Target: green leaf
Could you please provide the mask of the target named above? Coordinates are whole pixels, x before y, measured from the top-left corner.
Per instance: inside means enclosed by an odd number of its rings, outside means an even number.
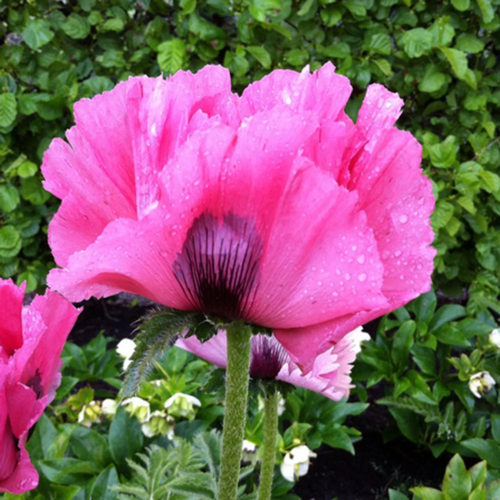
[[[457,48],[462,51],[471,54],[477,54],[481,52],[484,48],[484,43],[476,36],[472,34],[466,33],[462,33],[457,39]]]
[[[493,19],[495,15],[495,12],[491,2],[491,0],[477,0],[477,2],[481,11],[483,19],[485,23],[490,23]]]
[[[405,495],[404,494],[399,492],[392,489],[389,489],[389,500],[409,500],[409,498]]]
[[[414,336],[416,325],[414,321],[410,320],[402,324],[401,326],[394,335],[391,355],[394,363],[398,371],[403,369],[409,363],[408,357],[414,341]]]
[[[101,500],[116,500],[118,497],[118,491],[111,488],[120,485],[117,471],[113,465],[109,465],[106,469],[102,471],[96,479],[92,488],[90,497]]]
[[[337,6],[330,6],[321,10],[321,18],[323,22],[327,27],[331,27],[337,25],[341,21],[343,14],[342,10]]]
[[[500,414],[492,414],[491,417],[491,426],[492,436],[495,441],[499,444],[500,444]]]
[[[470,0],[452,0],[452,3],[453,7],[461,12],[467,11],[469,9],[470,5]]]
[[[159,66],[162,71],[168,74],[172,74],[182,69],[186,56],[186,47],[184,42],[179,39],[173,39],[158,45],[158,55],[157,57]]]
[[[0,95],[0,127],[8,127],[13,124],[16,119],[17,115],[17,103],[15,95],[11,93],[4,93]]]
[[[7,225],[0,228],[0,263],[2,259],[13,257],[18,254],[21,248],[21,235],[12,225]]]
[[[293,49],[287,53],[285,57],[288,63],[293,66],[302,68],[306,64],[309,59],[309,54],[307,50],[301,49]]]
[[[401,432],[406,438],[415,443],[419,443],[420,439],[419,420],[417,415],[412,411],[396,408],[389,408],[389,411],[396,421],[399,428]]]
[[[128,415],[123,406],[119,406],[110,427],[108,439],[110,450],[114,461],[119,467],[124,468],[128,459],[132,459],[142,448],[143,444],[143,436],[140,424],[136,419]]]
[[[78,427],[73,431],[71,438],[70,445],[77,458],[86,461],[96,461],[104,467],[107,466],[111,459],[106,439],[98,433],[90,429],[83,427]]]
[[[305,0],[298,11],[297,14],[299,17],[303,17],[307,15],[311,9],[315,1],[316,0]]]
[[[442,492],[436,489],[427,487],[416,487],[410,489],[416,496],[418,500],[446,500]]]
[[[472,486],[472,491],[479,487],[483,485],[486,479],[487,475],[487,463],[488,462],[484,461],[479,462],[469,469],[469,472],[471,476]]]
[[[323,434],[322,438],[325,443],[332,447],[342,449],[347,451],[354,455],[355,451],[350,436],[346,432],[341,429],[333,429],[324,434]]]
[[[7,213],[12,212],[18,205],[20,201],[20,197],[17,189],[13,186],[9,184],[0,185],[0,212]]]
[[[454,210],[453,205],[448,202],[443,200],[439,200],[436,205],[436,207],[431,217],[432,224],[433,228],[437,230],[446,226],[453,216]]]
[[[28,21],[26,27],[22,33],[24,42],[33,50],[37,50],[48,43],[53,39],[54,35],[53,31],[50,29],[50,25],[48,21],[41,19],[36,19]]]
[[[43,460],[38,462],[39,467],[43,475],[50,481],[57,484],[70,485],[74,484],[83,486],[87,483],[90,477],[97,474],[101,471],[101,467],[96,462],[86,462],[73,458],[66,457],[50,460]]]
[[[445,47],[449,45],[452,41],[455,35],[455,30],[449,22],[449,17],[443,17],[436,20],[430,28],[429,30],[433,37],[433,47]]]
[[[245,49],[266,69],[270,69],[272,63],[271,56],[267,50],[262,46],[249,46]]]
[[[468,471],[466,470],[465,465],[461,457],[457,454],[452,459],[448,465],[445,472],[442,488],[445,500],[467,500],[470,493],[471,493],[472,483],[471,477]]]
[[[446,78],[444,74],[437,69],[437,66],[433,65],[429,65],[423,77],[419,83],[419,91],[424,92],[430,93],[438,91],[446,82]]]
[[[464,307],[457,304],[449,304],[441,307],[434,315],[431,320],[429,324],[429,332],[433,333],[443,326],[445,324],[467,315],[467,311]]]
[[[90,25],[86,18],[74,13],[72,13],[66,20],[62,26],[63,31],[70,37],[74,39],[83,39],[87,37],[90,33]]]
[[[500,444],[490,439],[487,440],[478,438],[472,438],[461,442],[461,445],[474,452],[483,460],[487,461],[489,466],[496,468],[500,468]]]
[[[463,332],[461,332],[459,328],[454,327],[451,325],[445,325],[436,331],[435,330],[434,335],[441,343],[454,346],[470,346],[470,343],[467,339]]]
[[[370,37],[368,44],[368,49],[373,52],[383,55],[390,55],[392,47],[390,36],[386,33],[376,33]]]
[[[410,58],[417,58],[431,51],[433,44],[433,36],[429,31],[423,28],[415,28],[404,33],[402,40],[404,50]]]
[[[448,48],[441,47],[440,49],[443,53],[450,64],[457,78],[461,79],[465,78],[468,67],[467,57],[465,53],[461,51],[456,49]]]

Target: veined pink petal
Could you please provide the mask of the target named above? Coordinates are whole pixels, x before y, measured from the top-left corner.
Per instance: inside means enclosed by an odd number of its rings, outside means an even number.
[[[275,220],[262,260],[261,282],[255,302],[256,317],[252,318],[255,323],[279,329],[321,322],[329,318],[343,316],[354,311],[384,306],[387,302],[381,291],[383,270],[377,251],[375,239],[366,221],[366,215],[358,209],[356,195],[338,186],[331,176],[314,166],[309,160],[301,159],[296,173],[285,193]],[[300,241],[295,238],[296,233],[301,235]]]
[[[115,89],[92,99],[84,99],[75,105],[76,126],[66,132],[70,145],[60,139],[55,139],[45,155],[42,170],[45,177],[44,187],[64,202],[50,225],[49,240],[57,263],[63,266],[67,265],[69,255],[86,248],[100,235],[107,224],[118,218],[135,218],[144,216],[157,202],[159,193],[156,176],[164,167],[176,147],[186,140],[192,116],[198,111],[206,114],[221,113],[222,118],[234,124],[239,120],[227,70],[220,67],[207,67],[194,75],[189,72],[180,72],[170,79],[138,77],[119,84]]]
[[[22,346],[22,321],[21,317],[25,285],[18,287],[10,280],[0,281],[0,302],[1,306],[0,313],[0,360],[11,355],[13,351]]]
[[[260,111],[272,109],[283,104],[289,107],[298,114],[309,112],[317,116],[318,120],[327,119],[335,121],[343,111],[352,90],[349,80],[343,76],[335,73],[335,68],[331,63],[327,63],[317,71],[311,74],[307,66],[301,73],[289,70],[276,70],[246,88],[242,95],[240,106],[242,117],[253,116]]]

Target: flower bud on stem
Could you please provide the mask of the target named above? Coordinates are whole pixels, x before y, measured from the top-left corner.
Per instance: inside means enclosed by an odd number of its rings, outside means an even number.
[[[245,428],[247,409],[251,339],[251,328],[240,322],[234,322],[227,326],[227,354],[228,360],[226,376],[226,386],[225,409],[223,428],[222,459],[219,483],[219,500],[236,500]]]

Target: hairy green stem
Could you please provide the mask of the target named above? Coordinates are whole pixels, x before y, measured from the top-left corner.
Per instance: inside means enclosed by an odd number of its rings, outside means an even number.
[[[260,480],[258,496],[258,500],[270,500],[271,498],[274,473],[274,469],[276,456],[276,443],[278,423],[278,410],[279,392],[275,391],[268,395],[265,402],[264,427],[263,456],[261,465]]]
[[[251,337],[251,329],[240,322],[234,322],[227,329],[227,361],[225,409],[223,428],[222,457],[221,470],[219,482],[219,500],[236,500],[238,485],[246,420],[248,395]]]

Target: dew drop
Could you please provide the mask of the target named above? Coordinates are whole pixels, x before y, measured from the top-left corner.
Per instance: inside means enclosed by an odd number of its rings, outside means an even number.
[[[358,278],[360,280],[358,281],[364,282],[366,280],[367,276],[365,273],[361,273],[363,274],[360,274]]]
[[[346,281],[349,281],[351,279],[351,275],[348,273],[346,273],[345,276]]]
[[[365,256],[366,255],[362,254],[357,258],[358,263],[363,264],[365,261]]]
[[[405,224],[408,220],[408,216],[404,214],[399,217],[399,221],[403,224]]]

